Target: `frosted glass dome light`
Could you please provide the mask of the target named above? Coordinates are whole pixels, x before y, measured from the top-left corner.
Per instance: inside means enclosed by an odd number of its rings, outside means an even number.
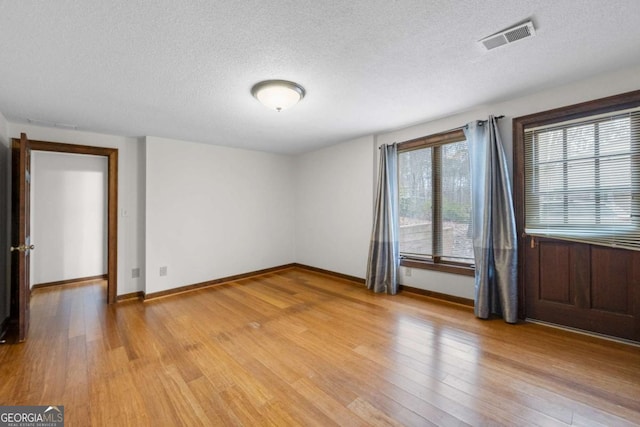
[[[279,112],[296,104],[305,96],[305,91],[303,87],[294,82],[283,80],[268,80],[257,83],[253,86],[251,90],[252,95],[264,105]]]

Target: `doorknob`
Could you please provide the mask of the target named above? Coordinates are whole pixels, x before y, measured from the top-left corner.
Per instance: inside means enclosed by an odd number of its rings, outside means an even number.
[[[20,245],[16,247],[11,246],[10,251],[13,252],[13,251],[26,252],[27,250],[31,250],[35,249],[35,245],[32,244],[28,246],[24,245]]]

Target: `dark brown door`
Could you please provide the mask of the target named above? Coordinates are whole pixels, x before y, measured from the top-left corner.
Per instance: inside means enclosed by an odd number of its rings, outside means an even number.
[[[637,149],[637,109],[640,105],[640,90],[515,118],[513,122],[514,176],[514,197],[517,229],[519,234],[519,316],[640,342],[640,251],[633,250],[636,236],[628,230],[637,228]],[[585,215],[576,217],[576,221],[566,221],[571,214],[588,212],[591,207],[598,218],[611,218],[611,211],[624,220],[627,214],[632,221],[619,220],[620,236],[629,236],[629,240],[620,239],[618,244],[629,245],[628,249],[616,248],[616,240],[589,243],[588,233],[574,236],[581,237],[582,243],[560,238],[559,228],[546,226],[562,224],[582,224],[583,228],[602,226],[613,227],[614,222],[598,222]],[[616,183],[607,167],[608,155],[614,146],[617,151],[620,178]],[[621,209],[611,204],[606,188],[616,188],[615,196],[631,200],[629,207]],[[556,232],[556,238],[527,236],[527,217],[534,228]],[[628,117],[628,132],[622,127],[612,130],[613,123],[623,123],[622,116]],[[576,168],[583,172],[593,170],[593,181],[586,179],[586,174],[575,177]],[[546,134],[547,140],[531,138],[534,129]],[[542,219],[543,214],[551,218],[547,224]],[[587,199],[591,191],[598,196]],[[615,236],[609,228],[607,236]]]
[[[524,275],[526,299],[526,317],[631,340],[640,341],[640,252],[529,236],[526,240],[524,266]]]
[[[11,317],[17,330],[17,337],[19,341],[25,341],[29,328],[30,302],[30,280],[29,276],[30,252],[34,247],[30,239],[30,167],[31,151],[26,134],[22,133],[20,139],[13,139],[12,150],[12,260],[11,282]]]

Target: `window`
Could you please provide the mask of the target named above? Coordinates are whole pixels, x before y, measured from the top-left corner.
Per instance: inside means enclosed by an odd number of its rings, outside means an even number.
[[[636,109],[613,112],[529,129],[525,129],[524,147],[525,161],[525,232],[532,235],[547,236],[582,242],[640,250],[640,109]]]
[[[398,168],[399,182],[399,246],[403,265],[438,269],[472,275],[473,251],[471,228],[471,190],[468,149],[464,134],[461,129],[443,134],[435,135],[399,144]]]

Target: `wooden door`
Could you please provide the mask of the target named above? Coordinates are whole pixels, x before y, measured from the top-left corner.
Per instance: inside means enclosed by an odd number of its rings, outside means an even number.
[[[640,341],[640,252],[529,236],[525,245],[524,274],[526,301],[526,316],[529,318],[636,341]]]
[[[20,342],[25,340],[29,329],[30,303],[30,252],[34,247],[31,241],[30,232],[30,168],[31,150],[26,134],[22,133],[20,139],[13,139],[12,150],[12,245],[11,249],[12,255],[11,268],[11,318],[17,331],[17,338]]]
[[[568,239],[534,237],[526,234],[527,209],[532,209],[536,215],[536,199],[531,199],[533,206],[527,206],[526,195],[527,177],[536,176],[532,164],[542,151],[535,151],[528,164],[526,157],[528,146],[526,142],[525,131],[529,129],[542,128],[562,123],[584,124],[586,120],[592,123],[603,118],[619,117],[625,111],[636,110],[640,105],[640,90],[515,118],[513,122],[514,176],[514,196],[517,228],[519,236],[518,254],[519,264],[519,318],[529,318],[640,342],[640,250],[615,248],[615,244],[602,244],[578,243]],[[633,151],[629,158],[632,183],[629,196],[632,201],[637,200],[637,151]],[[629,147],[637,143],[636,133],[637,119],[630,119]],[[561,168],[562,172],[557,175],[565,186],[569,184],[569,163],[565,162]],[[629,215],[633,222],[626,225],[627,229],[636,223],[637,212],[633,204]],[[568,145],[563,145],[562,155],[565,160],[570,158],[571,150]],[[621,167],[621,178],[628,177],[630,173]],[[594,167],[594,179],[600,179],[598,169]],[[607,143],[598,139],[598,147],[605,147]],[[592,203],[597,205],[600,199],[596,198]],[[625,226],[620,226],[621,235]]]

